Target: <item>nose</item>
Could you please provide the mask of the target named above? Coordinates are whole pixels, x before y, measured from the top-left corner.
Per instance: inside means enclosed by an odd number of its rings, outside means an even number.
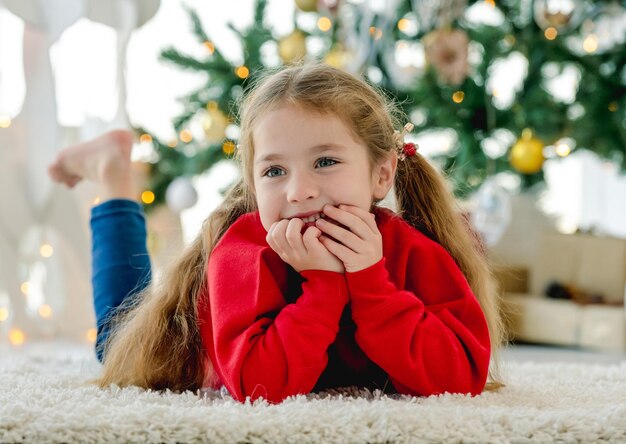
[[[315,179],[310,174],[304,173],[293,173],[288,183],[287,196],[287,201],[294,203],[302,202],[308,200],[318,198],[320,190],[319,186]]]

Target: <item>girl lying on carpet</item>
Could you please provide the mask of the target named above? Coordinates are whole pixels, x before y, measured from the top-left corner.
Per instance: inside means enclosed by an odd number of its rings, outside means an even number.
[[[51,178],[72,187],[84,178],[99,183],[103,202],[92,209],[93,285],[98,331],[96,353],[105,366],[99,384],[178,390],[225,387],[237,400],[263,398],[276,403],[291,395],[344,386],[357,386],[415,395],[429,395],[447,392],[478,394],[486,387],[491,357],[500,342],[502,332],[491,274],[483,254],[459,212],[443,177],[404,138],[411,125],[397,132],[396,109],[363,80],[323,64],[305,64],[266,75],[245,97],[241,106],[241,134],[237,154],[242,166],[242,179],[230,189],[222,204],[206,220],[199,236],[157,285],[148,285],[151,279],[144,216],[132,193],[130,166],[131,132],[117,131],[63,150],[50,168]],[[394,185],[398,214],[376,205]]]

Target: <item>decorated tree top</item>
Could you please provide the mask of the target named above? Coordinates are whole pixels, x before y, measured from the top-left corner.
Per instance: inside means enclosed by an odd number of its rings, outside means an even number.
[[[618,161],[623,168],[626,149],[626,53],[623,46],[626,30],[626,14],[619,2],[572,0],[538,0],[523,2],[509,0],[468,2],[456,0],[439,1],[402,1],[397,10],[396,25],[389,33],[377,60],[385,75],[383,84],[405,103],[418,132],[436,129],[453,129],[455,142],[451,150],[442,154],[445,166],[461,194],[476,187],[491,173],[514,169],[528,185],[542,179],[543,157],[568,155],[573,149],[582,147]],[[425,63],[414,62],[422,57]]]
[[[194,10],[189,12],[198,44],[207,48],[204,59],[187,56],[172,48],[162,52],[163,59],[185,68],[207,73],[206,84],[182,99],[186,110],[174,122],[179,140],[165,142],[147,134],[157,153],[151,176],[151,188],[161,202],[168,186],[176,177],[196,175],[234,153],[238,135],[236,103],[258,71],[303,59],[319,59],[364,76],[397,99],[414,125],[416,136],[437,134],[445,143],[428,143],[420,149],[438,159],[452,180],[459,195],[467,194],[496,172],[509,171],[519,175],[527,186],[542,180],[542,167],[545,157],[568,155],[572,150],[583,147],[625,165],[626,139],[626,52],[623,48],[626,26],[624,4],[616,1],[556,0],[513,1],[421,0],[369,1],[297,0],[293,33],[277,37],[265,23],[266,0],[256,0],[254,22],[245,30],[231,29],[241,38],[244,64],[234,67],[213,43]],[[195,123],[202,127],[201,136],[195,138],[189,128]]]

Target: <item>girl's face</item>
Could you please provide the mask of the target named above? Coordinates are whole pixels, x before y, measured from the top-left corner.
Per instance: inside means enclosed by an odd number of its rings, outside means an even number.
[[[334,114],[316,114],[294,105],[285,105],[263,116],[253,132],[254,149],[253,172],[253,181],[256,199],[262,224],[266,231],[277,221],[296,217],[303,218],[319,215],[325,205],[354,205],[369,212],[374,199],[383,199],[393,182],[397,160],[395,154],[372,168],[366,146],[360,140],[355,140],[349,128]]]

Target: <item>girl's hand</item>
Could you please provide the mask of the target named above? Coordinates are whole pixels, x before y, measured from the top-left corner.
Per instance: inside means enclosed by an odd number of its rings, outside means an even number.
[[[328,250],[320,241],[321,231],[315,227],[308,227],[305,232],[301,234],[304,224],[302,220],[298,218],[288,220],[286,219],[273,223],[266,237],[266,240],[272,249],[280,256],[282,260],[290,265],[298,272],[305,270],[323,270],[344,273],[345,269],[341,261]]]
[[[342,261],[347,272],[356,272],[372,266],[382,259],[382,236],[377,227],[374,214],[368,212],[355,206],[341,205],[338,208],[327,204],[323,210],[324,214],[346,227],[347,229],[323,219],[316,220],[316,225],[325,235],[320,238],[321,243],[332,253]]]

